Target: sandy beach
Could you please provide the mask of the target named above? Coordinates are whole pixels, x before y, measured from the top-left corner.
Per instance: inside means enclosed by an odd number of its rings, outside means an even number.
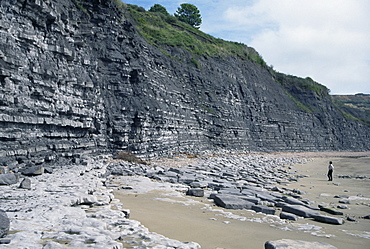
[[[311,158],[307,163],[293,165],[288,168],[292,174],[296,173],[307,176],[298,181],[285,185],[276,185],[280,188],[296,189],[302,191],[302,197],[311,201],[312,205],[324,204],[333,207],[338,207],[340,198],[334,197],[347,196],[350,203],[345,204],[348,209],[337,209],[344,213],[343,218],[351,217],[357,221],[347,221],[342,225],[332,225],[318,222],[308,218],[301,218],[297,221],[282,220],[276,215],[267,215],[248,210],[233,210],[225,209],[215,206],[212,199],[207,199],[209,193],[202,197],[191,197],[185,195],[185,189],[180,186],[145,180],[146,190],[141,189],[143,178],[139,177],[117,177],[115,181],[123,186],[129,186],[133,188],[115,191],[114,195],[122,202],[124,207],[131,210],[131,219],[138,220],[151,231],[179,241],[193,241],[198,243],[204,248],[263,248],[265,242],[270,240],[287,239],[326,242],[338,248],[370,248],[370,220],[361,218],[370,214],[370,153],[333,153],[318,153],[292,154],[292,156]],[[327,168],[329,160],[333,161],[335,168],[333,182],[327,181]],[[177,163],[176,160],[167,160],[166,163],[175,167],[181,167],[181,163]],[[280,156],[279,153],[271,156]],[[148,188],[148,183],[153,185]]]

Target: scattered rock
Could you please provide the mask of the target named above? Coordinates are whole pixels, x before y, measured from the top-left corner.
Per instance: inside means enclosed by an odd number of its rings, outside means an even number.
[[[355,222],[357,220],[355,218],[351,217],[347,217],[347,221]]]
[[[320,215],[320,213],[316,211],[300,205],[285,205],[284,207],[283,205],[282,211],[285,212],[291,213],[297,215],[301,217],[308,218],[313,218],[318,215]]]
[[[53,169],[50,167],[45,167],[44,169],[44,173],[51,174],[53,173]]]
[[[350,200],[348,199],[342,199],[338,201],[340,202],[338,203],[346,204],[350,204]]]
[[[282,219],[286,219],[296,221],[298,220],[297,216],[293,214],[284,212],[281,212],[280,214],[280,218]]]
[[[0,244],[10,244],[11,240],[12,239],[6,238],[1,238],[0,240]]]
[[[0,209],[0,238],[2,238],[8,235],[9,230],[10,226],[10,221],[5,211]]]
[[[19,188],[27,189],[31,189],[31,180],[28,178],[24,178],[20,184]]]
[[[344,222],[345,221],[341,218],[332,217],[328,216],[320,215],[318,215],[314,217],[315,220],[321,222],[331,224],[338,225],[342,225]]]
[[[370,219],[370,215],[368,215],[366,216],[362,217],[365,219]]]
[[[291,249],[295,248],[304,249],[311,249],[315,248],[326,249],[337,249],[337,248],[329,244],[323,242],[319,242],[303,241],[299,240],[281,239],[282,240],[271,241],[267,241],[265,244],[265,249]]]
[[[338,205],[337,208],[342,209],[348,209],[348,206],[346,205]]]
[[[40,165],[30,165],[32,164],[28,165],[24,168],[23,168],[19,171],[24,175],[29,176],[33,176],[42,175],[44,172],[44,167]]]
[[[274,215],[275,213],[275,209],[272,208],[267,206],[261,205],[254,205],[252,206],[252,210],[254,210],[254,211],[263,213],[268,214]]]
[[[238,197],[233,195],[222,194],[218,194],[214,196],[214,200],[215,204],[221,207],[228,209],[251,209],[254,204],[253,203],[242,199]]]
[[[336,210],[331,208],[327,207],[320,206],[320,210],[334,215],[343,215],[343,212],[339,211]]]
[[[204,190],[200,188],[192,188],[187,191],[187,195],[198,197],[203,197],[204,195]]]
[[[10,185],[18,183],[19,179],[19,175],[17,174],[8,173],[6,174],[0,174],[0,185]]]

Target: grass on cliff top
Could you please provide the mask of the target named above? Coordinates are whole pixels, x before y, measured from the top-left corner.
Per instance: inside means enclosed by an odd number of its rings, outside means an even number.
[[[126,13],[131,17],[134,22],[136,27],[144,39],[149,43],[159,48],[163,52],[168,55],[167,49],[170,47],[178,47],[186,50],[195,56],[203,56],[207,57],[220,56],[235,56],[245,60],[250,60],[262,66],[267,67],[266,63],[260,55],[252,48],[241,43],[226,41],[216,38],[201,31],[200,30],[180,21],[175,17],[171,15],[165,15],[161,13],[146,11],[140,6],[126,4]]]

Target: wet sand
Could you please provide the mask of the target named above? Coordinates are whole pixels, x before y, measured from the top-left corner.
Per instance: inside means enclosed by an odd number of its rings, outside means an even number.
[[[276,216],[266,215],[247,210],[228,210],[215,206],[212,199],[185,196],[183,192],[167,187],[156,187],[148,192],[142,191],[137,193],[134,182],[127,183],[127,178],[117,179],[120,184],[133,186],[134,190],[121,190],[114,193],[115,197],[121,200],[124,207],[131,210],[131,219],[138,220],[152,232],[156,232],[170,238],[182,241],[195,241],[205,248],[264,248],[264,243],[269,240],[288,239],[326,242],[339,248],[370,248],[370,221],[360,218],[370,214],[370,157],[323,157],[315,158],[307,163],[295,165],[289,170],[308,176],[293,184],[278,186],[293,189],[298,189],[306,192],[302,197],[313,201],[315,205],[325,203],[337,207],[339,199],[333,196],[338,195],[350,195],[351,204],[345,204],[350,208],[342,210],[344,214],[356,218],[356,222],[347,221],[342,225],[331,225],[317,222],[310,219],[300,219],[295,222],[281,220]],[[328,182],[326,177],[328,160],[332,160],[335,167],[333,182]],[[366,175],[367,179],[337,178],[337,175],[357,176]],[[140,179],[136,180],[137,186],[141,186]]]

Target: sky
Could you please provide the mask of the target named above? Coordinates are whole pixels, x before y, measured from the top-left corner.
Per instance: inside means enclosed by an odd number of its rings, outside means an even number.
[[[363,93],[370,94],[370,0],[191,0],[187,1],[169,0],[122,0],[126,3],[138,5],[148,10],[155,4],[159,4],[165,7],[170,14],[174,14],[179,6],[183,3],[189,3],[195,5],[200,11],[202,18],[200,30],[215,37],[230,41],[241,42],[256,49],[269,66],[273,67],[276,71],[301,77],[309,77],[329,88],[331,94],[350,94]]]

